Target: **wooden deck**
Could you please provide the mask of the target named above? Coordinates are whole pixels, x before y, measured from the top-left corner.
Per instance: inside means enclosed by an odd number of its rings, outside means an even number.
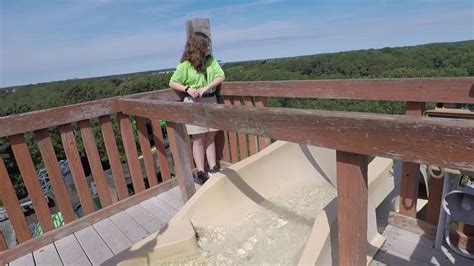
[[[175,187],[167,191],[116,214],[104,219],[81,230],[9,263],[10,266],[25,265],[98,265],[144,238],[161,229],[177,212],[183,205],[179,189],[179,187]],[[197,190],[200,185],[196,185]]]
[[[400,229],[391,225],[387,225],[383,234],[388,239],[376,255],[374,259],[369,265],[428,265],[467,265],[471,266],[474,265],[474,261],[461,256],[455,253],[445,245],[442,246],[441,250],[436,250],[433,248],[434,240],[417,234]]]

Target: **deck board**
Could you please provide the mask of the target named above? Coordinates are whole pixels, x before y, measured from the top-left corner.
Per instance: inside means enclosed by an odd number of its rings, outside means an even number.
[[[13,261],[8,264],[11,266],[34,266],[35,264],[34,260],[33,255],[34,254],[30,253]]]
[[[143,227],[134,220],[125,212],[120,212],[110,217],[109,218],[131,242],[134,243],[138,242],[142,239],[146,238],[149,234]]]
[[[443,246],[441,250],[435,250],[433,247],[433,240],[423,236],[397,228],[391,225],[388,225],[383,234],[387,239],[387,240],[381,249],[376,255],[370,265],[452,265],[474,265],[474,261],[463,257],[455,253],[445,246]]]
[[[160,230],[160,228],[165,225],[164,224],[160,219],[149,212],[142,206],[138,204],[127,209],[126,211],[129,216],[138,223],[146,230],[149,232],[147,233],[153,233]]]
[[[74,234],[71,234],[55,242],[55,245],[59,255],[64,265],[92,265],[79,243]]]
[[[36,265],[62,265],[62,261],[61,260],[54,244],[52,243],[37,250],[33,252],[33,254],[34,260]]]
[[[176,187],[159,195],[146,200],[125,210],[54,242],[54,243],[37,250],[10,263],[9,265],[35,265],[35,260],[37,265],[94,265],[99,264],[110,258],[114,255],[128,248],[133,244],[139,241],[164,227],[183,205],[179,189],[180,188]],[[201,187],[196,184],[196,190]]]
[[[91,263],[95,265],[100,264],[110,258],[114,255],[110,249],[107,245],[91,225],[87,227],[80,230],[74,234],[76,237],[82,248],[85,252]]]
[[[131,246],[133,244],[120,230],[113,222],[107,218],[98,222],[93,225],[94,228],[97,232],[114,254],[117,254]]]

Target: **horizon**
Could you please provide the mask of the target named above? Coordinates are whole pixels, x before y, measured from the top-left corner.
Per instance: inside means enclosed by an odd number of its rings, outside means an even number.
[[[167,1],[156,3],[148,1],[133,2],[116,0],[88,0],[80,4],[68,2],[46,1],[35,3],[20,1],[1,1],[1,43],[0,88],[4,88],[75,79],[95,78],[118,75],[122,75],[175,68],[181,55],[185,37],[185,21],[191,17],[195,18],[202,17],[210,19],[214,53],[216,58],[227,63],[303,56],[346,51],[413,46],[434,43],[469,41],[473,39],[473,4],[469,1],[452,2],[439,0],[409,1],[366,1],[355,3],[344,1],[294,1],[290,3],[270,0],[262,1],[223,2]]]

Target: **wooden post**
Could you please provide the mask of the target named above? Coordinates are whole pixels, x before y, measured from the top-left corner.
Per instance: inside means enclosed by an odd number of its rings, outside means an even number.
[[[399,212],[404,215],[412,217],[416,217],[416,205],[418,193],[418,183],[420,173],[419,168],[419,164],[415,163],[407,162],[403,162],[401,176]],[[422,116],[425,109],[425,103],[419,102],[406,102],[406,115],[415,116]]]
[[[368,179],[368,158],[366,155],[337,151],[337,185],[338,207],[338,224],[339,232],[338,236],[339,246],[339,265],[366,265],[367,247],[367,223]]]
[[[200,18],[202,19],[194,19],[186,21],[186,31],[187,39],[189,39],[190,35],[195,32],[200,32],[206,35],[210,40],[210,53],[212,56],[212,40],[211,36],[210,23],[209,19],[204,19]]]
[[[195,193],[195,189],[191,167],[191,164],[189,156],[189,149],[186,141],[187,133],[188,135],[185,125],[180,123],[168,122],[167,125],[168,137],[173,158],[175,166],[175,170],[183,201],[186,202]]]

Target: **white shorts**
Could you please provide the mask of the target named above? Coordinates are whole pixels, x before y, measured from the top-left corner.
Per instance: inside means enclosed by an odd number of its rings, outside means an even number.
[[[198,98],[195,99],[190,96],[186,96],[183,101],[184,102],[188,103],[205,104],[217,104],[217,97],[215,96],[212,97]],[[202,127],[200,126],[186,124],[186,127],[189,135],[201,134],[203,133],[220,131],[218,129]]]

